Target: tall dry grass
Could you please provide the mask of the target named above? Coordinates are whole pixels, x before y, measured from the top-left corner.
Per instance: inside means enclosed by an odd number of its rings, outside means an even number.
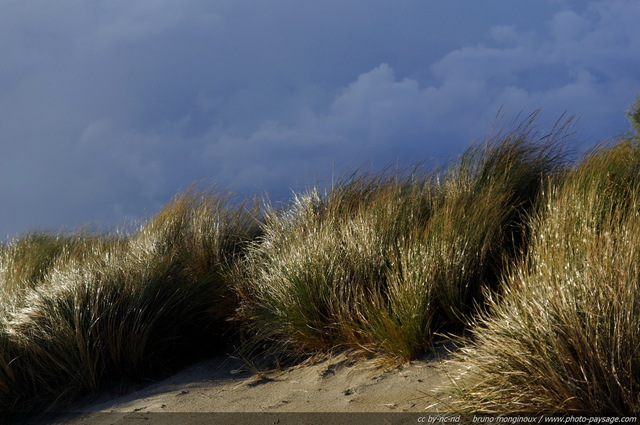
[[[470,147],[460,159],[443,168],[359,174],[338,183],[325,194],[316,189],[298,195],[286,208],[250,212],[219,192],[193,189],[179,195],[135,232],[127,235],[95,234],[81,231],[68,234],[34,232],[0,246],[0,413],[50,410],[95,392],[114,381],[145,378],[166,372],[224,345],[235,332],[245,335],[248,349],[288,360],[344,346],[392,360],[410,360],[429,350],[436,337],[448,333],[458,335],[470,328],[473,336],[458,356],[464,369],[449,400],[452,410],[491,412],[565,412],[638,413],[640,307],[638,302],[640,223],[640,132],[616,145],[598,148],[572,168],[562,150],[568,121],[544,135],[535,131],[533,115],[514,131],[498,133],[479,146]]]
[[[97,391],[108,383],[122,379],[141,379],[171,370],[200,355],[210,353],[224,345],[224,334],[231,329],[227,319],[233,312],[236,304],[228,275],[230,266],[242,252],[244,244],[257,236],[257,219],[240,207],[234,207],[229,198],[217,193],[192,189],[178,196],[133,234],[125,237],[108,237],[80,235],[55,236],[48,234],[31,234],[3,246],[0,256],[3,313],[0,319],[0,412],[12,412],[50,410]]]
[[[528,255],[523,262],[515,264],[506,279],[504,293],[493,297],[483,318],[475,325],[473,343],[463,348],[459,360],[463,371],[455,378],[458,382],[451,400],[451,409],[491,413],[573,413],[637,415],[640,410],[640,149],[638,136],[611,146],[601,147],[593,151],[558,185],[550,185],[538,212],[531,218],[532,235]]]
[[[294,357],[342,346],[392,358],[411,359],[428,350],[436,332],[463,329],[481,299],[484,287],[495,287],[507,261],[520,253],[527,235],[520,224],[539,193],[543,179],[560,171],[565,163],[557,143],[563,129],[545,135],[535,134],[532,118],[513,132],[499,134],[482,146],[469,148],[459,161],[442,171],[418,171],[361,175],[336,186],[324,197],[315,189],[297,197],[290,209],[267,212],[262,239],[251,247],[239,274],[238,294],[241,302],[237,317],[247,327],[252,347],[270,350],[280,356]]]

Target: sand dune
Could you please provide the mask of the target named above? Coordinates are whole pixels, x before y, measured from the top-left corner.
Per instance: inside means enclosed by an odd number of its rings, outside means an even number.
[[[52,422],[61,425],[99,425],[106,424],[123,425],[147,423],[317,423],[415,423],[421,415],[438,410],[434,390],[448,381],[444,352],[396,367],[381,366],[379,360],[365,360],[343,353],[308,361],[301,365],[265,373],[256,373],[243,362],[230,356],[218,356],[191,366],[168,378],[126,395],[110,399],[106,396],[86,406],[80,407]],[[254,414],[237,414],[240,412],[254,412]],[[343,414],[331,416],[329,412]]]

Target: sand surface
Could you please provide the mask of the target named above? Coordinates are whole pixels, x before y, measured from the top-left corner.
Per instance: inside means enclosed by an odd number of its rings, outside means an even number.
[[[50,423],[72,425],[121,425],[167,423],[240,423],[241,416],[221,414],[236,412],[256,412],[262,414],[243,417],[247,423],[358,423],[355,415],[335,417],[333,422],[321,418],[323,412],[373,412],[361,423],[415,423],[419,415],[440,410],[434,390],[447,383],[446,349],[442,348],[436,353],[400,366],[381,365],[379,360],[367,360],[343,353],[309,361],[297,366],[259,373],[239,359],[228,355],[217,356],[191,366],[172,376],[126,395],[113,398],[106,396],[88,405],[78,407]],[[306,420],[287,412],[316,412],[315,416],[306,415]],[[386,415],[396,412],[410,412],[410,416]]]

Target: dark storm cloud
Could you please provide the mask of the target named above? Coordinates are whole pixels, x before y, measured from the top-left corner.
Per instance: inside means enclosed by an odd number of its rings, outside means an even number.
[[[579,118],[578,137],[591,144],[617,134],[626,128],[624,109],[628,107],[640,85],[635,70],[640,69],[640,56],[634,53],[640,50],[640,31],[631,23],[640,16],[640,6],[636,3],[624,2],[596,3],[591,4],[581,15],[570,9],[561,10],[542,23],[537,31],[520,31],[515,25],[497,25],[487,29],[487,39],[483,42],[455,49],[430,65],[430,76],[421,81],[398,76],[391,65],[384,63],[360,75],[344,89],[336,91],[328,110],[321,113],[306,110],[294,124],[267,123],[248,137],[209,145],[207,157],[222,156],[228,167],[243,171],[242,163],[233,161],[260,162],[268,158],[274,168],[289,170],[289,187],[298,188],[297,179],[303,176],[328,177],[337,163],[340,167],[366,164],[367,160],[380,164],[397,160],[405,164],[418,159],[460,152],[464,146],[482,136],[501,107],[514,115],[544,106],[545,112],[541,124],[550,127],[563,113],[574,114]],[[268,175],[257,173],[254,169],[245,176]]]
[[[214,181],[245,196],[266,191],[279,199],[316,182],[323,183],[353,167],[374,167],[458,154],[465,146],[483,136],[501,106],[511,114],[543,107],[550,122],[565,111],[582,117],[579,127],[585,140],[593,142],[626,129],[623,113],[640,89],[639,70],[640,7],[637,1],[587,2],[553,1],[502,2],[365,1],[300,3],[292,0],[182,1],[93,2],[36,0],[28,2],[5,2],[0,8],[0,148],[0,238],[36,227],[74,226],[88,221],[110,225],[152,213],[174,193],[195,181]]]

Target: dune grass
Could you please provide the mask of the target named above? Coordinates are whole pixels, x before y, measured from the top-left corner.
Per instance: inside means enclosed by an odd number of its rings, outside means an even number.
[[[463,370],[455,379],[459,381],[453,392],[450,406],[453,410],[509,414],[518,412],[535,413],[564,413],[636,415],[640,412],[640,149],[637,135],[612,146],[603,146],[593,151],[558,184],[549,186],[543,203],[531,219],[532,235],[527,259],[515,264],[505,280],[505,293],[493,297],[486,312],[474,327],[472,343],[463,347],[458,359]]]
[[[323,197],[316,189],[297,197],[292,208],[282,211],[271,210],[266,216],[263,239],[251,246],[238,281],[240,304],[237,317],[247,327],[256,347],[266,348],[281,356],[297,357],[338,347],[346,347],[401,360],[411,359],[429,350],[435,332],[462,330],[482,297],[483,289],[495,286],[506,262],[522,252],[525,236],[520,222],[538,197],[543,180],[561,171],[565,162],[558,145],[562,130],[541,136],[533,132],[530,119],[515,131],[497,135],[483,146],[469,148],[459,161],[443,170],[387,173],[358,176],[335,187]]]
[[[82,234],[60,235],[41,233],[29,234],[4,246],[0,256],[3,313],[0,319],[0,411],[11,412],[50,410],[97,391],[117,379],[141,379],[169,371],[202,354],[210,353],[224,344],[223,334],[231,329],[227,319],[235,308],[234,294],[227,276],[228,270],[246,242],[256,237],[258,230],[256,219],[241,208],[232,207],[229,199],[219,194],[192,189],[178,196],[131,236],[106,236]]]
[[[492,413],[637,413],[640,407],[640,163],[640,102],[630,115],[636,132],[618,143],[597,148],[572,166],[563,150],[569,120],[542,134],[535,131],[535,114],[514,130],[498,133],[441,169],[416,168],[356,174],[335,184],[328,192],[314,189],[296,195],[292,203],[278,210],[268,206],[250,211],[219,191],[191,189],[181,194],[131,234],[117,234],[32,232],[0,246],[0,413],[49,411],[90,395],[117,381],[149,379],[240,340],[248,352],[284,362],[344,347],[392,361],[415,359],[446,334],[463,342],[455,361],[462,369],[448,393],[450,410]]]

